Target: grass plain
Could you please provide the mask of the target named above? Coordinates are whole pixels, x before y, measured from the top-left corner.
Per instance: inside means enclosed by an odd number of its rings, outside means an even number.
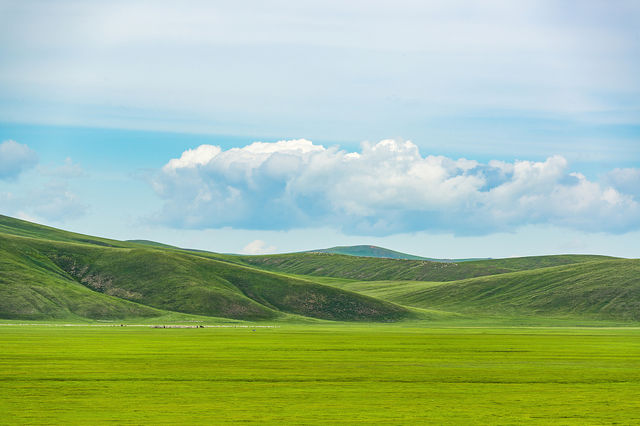
[[[0,325],[0,424],[223,424],[227,423],[294,424],[360,423],[415,424],[420,423],[453,424],[638,424],[640,420],[640,328],[430,328],[409,324],[361,325],[343,323],[308,326],[292,324],[269,328],[154,329],[146,327],[60,327]]]

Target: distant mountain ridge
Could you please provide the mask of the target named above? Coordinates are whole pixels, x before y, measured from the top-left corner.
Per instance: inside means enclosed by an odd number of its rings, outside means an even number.
[[[352,246],[338,246],[325,249],[319,249],[307,251],[309,253],[318,253],[339,254],[351,256],[382,258],[412,260],[420,260],[440,262],[458,262],[476,260],[486,260],[490,258],[457,259],[450,259],[428,258],[396,251],[378,246],[370,245],[354,245]]]

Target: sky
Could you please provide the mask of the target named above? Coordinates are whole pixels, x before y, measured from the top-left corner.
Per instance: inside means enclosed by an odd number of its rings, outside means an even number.
[[[499,257],[565,253],[588,253],[640,258],[640,4],[635,1],[343,1],[58,1],[0,1],[0,179],[0,213],[83,233],[119,239],[146,239],[192,248],[250,254],[297,251],[351,244],[372,244],[434,258]]]

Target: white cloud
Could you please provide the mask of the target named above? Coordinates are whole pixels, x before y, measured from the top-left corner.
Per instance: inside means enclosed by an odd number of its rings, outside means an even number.
[[[12,140],[7,140],[0,143],[0,179],[11,179],[15,178],[24,171],[35,166],[38,160],[36,153],[26,145],[18,143]]]
[[[414,143],[384,140],[376,144],[364,143],[360,153],[349,153],[334,147],[329,148],[301,139],[271,143],[257,143],[224,151],[217,147],[206,147],[207,160],[176,162],[172,159],[153,180],[153,186],[166,203],[158,219],[175,227],[198,228],[290,229],[304,227],[336,226],[351,234],[381,235],[425,230],[454,232],[460,234],[485,234],[500,231],[510,231],[527,224],[548,224],[591,231],[621,232],[640,227],[640,206],[633,196],[612,186],[590,181],[580,174],[569,172],[567,162],[562,156],[553,156],[544,161],[489,162],[484,164],[471,160],[428,155],[423,157]],[[200,147],[190,153],[206,150]]]
[[[205,164],[218,154],[219,154],[221,150],[218,146],[205,145],[201,145],[195,149],[191,149],[184,152],[183,153],[180,158],[170,160],[168,164],[164,166],[167,172],[172,169],[187,168],[193,168],[199,165]]]
[[[269,247],[263,240],[254,240],[246,245],[242,250],[242,253],[252,255],[272,253],[276,250],[276,247],[271,245]]]

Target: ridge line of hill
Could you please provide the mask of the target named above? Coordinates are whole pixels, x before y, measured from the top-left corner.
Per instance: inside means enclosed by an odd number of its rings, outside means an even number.
[[[451,262],[440,262],[422,259],[398,259],[315,252],[252,256],[235,255],[185,249],[148,241],[118,241],[69,232],[0,215],[0,319],[66,319],[86,321],[99,319],[154,318],[170,315],[185,318],[190,315],[238,320],[370,321],[385,322],[409,319],[427,321],[449,318],[492,318],[496,315],[538,318],[564,317],[622,321],[640,321],[640,260],[591,255],[561,255]]]

